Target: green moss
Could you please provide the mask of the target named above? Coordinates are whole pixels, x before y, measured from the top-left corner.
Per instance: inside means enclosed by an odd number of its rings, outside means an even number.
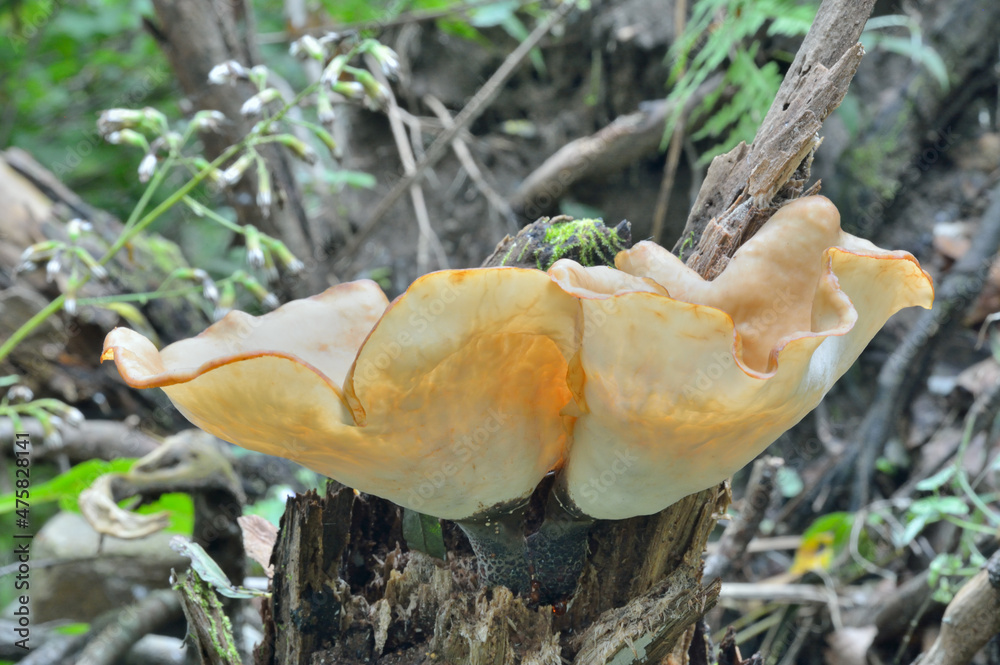
[[[546,270],[557,260],[567,257],[573,258],[585,266],[606,265],[613,265],[613,257],[627,246],[615,233],[608,229],[600,219],[582,219],[555,223],[545,231],[544,242],[550,249],[550,253],[543,253],[538,256],[537,265],[539,269]]]
[[[607,228],[601,219],[585,219],[575,220],[561,215],[553,220],[543,217],[520,231],[516,238],[507,238],[501,247],[502,257],[499,261],[491,259],[492,265],[513,266],[548,270],[555,261],[564,258],[572,259],[585,266],[614,266],[614,259],[617,253],[631,246],[631,232],[629,223],[624,221],[614,228]]]

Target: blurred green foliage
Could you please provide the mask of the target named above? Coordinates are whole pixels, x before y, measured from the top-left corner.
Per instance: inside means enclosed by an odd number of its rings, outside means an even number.
[[[145,16],[155,23],[151,0],[15,0],[0,6],[0,65],[0,150],[15,146],[26,150],[89,203],[125,219],[144,189],[136,177],[137,162],[124,157],[120,149],[104,142],[95,129],[100,110],[117,107],[134,108],[153,106],[171,118],[181,117],[178,100],[182,99],[166,59],[142,21]],[[456,13],[437,19],[438,26],[450,33],[486,42],[476,29],[497,26],[521,40],[528,32],[519,15],[539,12],[538,3],[510,0],[481,4],[465,10],[466,1],[451,0],[320,0],[315,11],[331,29],[345,25],[361,27],[371,32],[402,15],[456,9]],[[288,54],[286,41],[262,45],[264,61],[298,88],[303,86],[301,69]],[[282,1],[256,0],[257,27],[262,33],[285,30]],[[532,53],[532,61],[540,72],[545,68],[539,53]]]
[[[142,190],[135,176],[135,163],[121,158],[121,150],[104,142],[95,129],[99,110],[116,106],[135,107],[154,105],[175,116],[177,93],[165,59],[152,38],[142,28],[141,17],[153,13],[149,0],[81,0],[71,3],[48,0],[22,0],[0,6],[0,31],[8,37],[0,42],[0,135],[0,149],[16,146],[26,150],[92,204],[125,217]]]

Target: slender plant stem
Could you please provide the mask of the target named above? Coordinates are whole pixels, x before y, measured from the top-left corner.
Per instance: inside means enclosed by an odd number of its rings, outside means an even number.
[[[142,217],[142,212],[148,204],[155,191],[165,178],[178,158],[178,154],[171,154],[154,175],[116,240],[97,263],[104,266],[128,243],[164,213],[183,199],[215,169],[250,145],[279,141],[278,137],[268,135],[269,128],[284,118],[290,110],[319,87],[320,82],[314,82],[299,92],[294,99],[269,118],[261,122],[252,133],[230,147],[152,210]],[[6,359],[15,347],[51,316],[62,309],[68,298],[63,292],[21,326],[0,347],[0,361]],[[70,282],[69,292],[73,293],[89,281],[91,274],[87,272]]]

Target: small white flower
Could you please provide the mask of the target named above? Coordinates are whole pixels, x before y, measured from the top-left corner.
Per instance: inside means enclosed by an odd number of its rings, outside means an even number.
[[[33,400],[34,394],[32,390],[27,386],[19,384],[10,388],[7,393],[7,397],[10,402],[29,402]]]
[[[142,160],[138,168],[138,176],[141,183],[145,183],[149,181],[156,169],[157,161],[156,155],[152,153],[147,153]]]
[[[263,102],[258,95],[254,95],[243,104],[241,108],[241,114],[246,117],[256,116],[260,114],[263,108]]]
[[[47,282],[52,282],[61,269],[61,264],[58,256],[54,256],[46,263],[46,278]]]
[[[276,309],[280,303],[276,295],[269,292],[263,297],[261,301],[263,306],[268,309]]]
[[[65,411],[66,421],[72,426],[77,426],[81,424],[85,421],[85,417],[81,411],[74,407],[70,407]]]
[[[226,116],[221,112],[216,110],[210,110],[206,111],[201,111],[197,113],[192,121],[199,130],[205,130],[218,131],[223,123],[227,120]]]
[[[241,64],[234,60],[230,60],[212,68],[208,76],[209,83],[220,85],[228,83],[232,84],[239,80],[244,80],[248,78],[247,70]]]
[[[310,35],[306,35],[292,43],[290,49],[291,56],[304,59],[308,57],[321,61],[325,60],[326,54],[326,50],[322,44],[315,38]]]

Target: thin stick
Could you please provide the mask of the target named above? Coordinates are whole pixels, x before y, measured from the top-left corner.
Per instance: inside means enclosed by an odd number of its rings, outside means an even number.
[[[411,185],[424,175],[426,171],[440,160],[456,136],[485,110],[495,100],[504,85],[516,69],[543,37],[575,7],[574,3],[567,1],[558,6],[507,58],[462,111],[455,118],[453,126],[445,129],[429,147],[425,156],[415,167],[414,171],[398,181],[380,202],[370,217],[340,251],[340,260],[353,259],[358,248]]]
[[[660,244],[665,220],[669,207],[669,199],[673,189],[681,152],[686,124],[686,115],[683,110],[674,128],[667,153],[663,175],[655,207],[651,234],[653,242]],[[687,10],[687,0],[678,0],[675,5],[675,39],[679,41],[686,28]],[[682,68],[681,75],[685,72]]]
[[[454,153],[478,189],[487,201],[501,216],[505,220],[508,232],[513,233],[517,232],[516,218],[511,207],[507,202],[486,180],[474,159],[465,142],[457,136],[452,145]],[[452,126],[453,120],[444,104],[432,95],[428,94],[423,97],[424,103],[435,113],[442,123],[443,127],[448,128]]]
[[[428,272],[428,252],[429,244],[433,246],[439,268],[446,269],[450,266],[447,257],[440,240],[432,228],[423,190],[419,182],[414,180],[409,189],[419,229],[419,235],[417,251],[417,270],[419,275]],[[410,141],[402,121],[399,106],[385,76],[376,64],[370,54],[366,58],[370,69],[385,88],[388,98],[387,115],[400,158],[407,176],[415,172],[416,162]]]

